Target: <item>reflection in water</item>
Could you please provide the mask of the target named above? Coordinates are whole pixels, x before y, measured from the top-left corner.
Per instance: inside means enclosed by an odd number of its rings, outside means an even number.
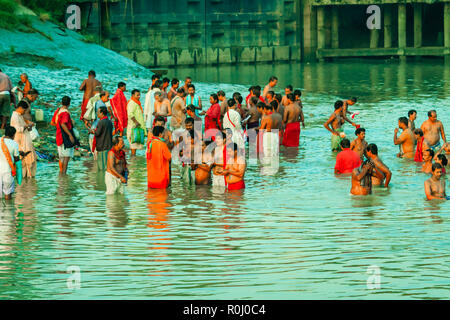
[[[115,194],[113,195],[106,195],[106,201],[107,215],[109,219],[109,223],[116,228],[122,228],[127,226],[128,220],[126,209],[129,205],[129,201],[124,194]]]

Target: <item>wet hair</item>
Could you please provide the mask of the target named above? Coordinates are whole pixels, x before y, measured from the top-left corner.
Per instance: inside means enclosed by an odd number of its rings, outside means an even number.
[[[360,128],[362,127],[358,128],[355,130],[355,135],[357,136],[362,132],[366,132],[365,128]]]
[[[187,87],[189,90],[189,88],[193,88],[195,91],[195,86],[193,84],[189,84]]]
[[[257,105],[259,100],[257,97],[253,96],[250,98],[250,101],[253,103],[251,104]]]
[[[264,102],[260,101],[256,104],[257,109],[258,108],[265,108],[266,104]]]
[[[371,152],[372,154],[377,155],[378,155],[378,148],[376,144],[372,143],[368,145],[366,150]]]
[[[293,86],[292,85],[288,85],[284,88],[286,89],[290,89],[288,90],[293,91]]]
[[[215,101],[217,102],[218,100],[218,95],[214,93],[209,96],[212,97],[214,100]]]
[[[190,111],[195,112],[195,106],[192,104],[189,105],[185,108]]]
[[[272,106],[270,105],[266,105],[268,104],[264,105],[264,109],[272,110]]]
[[[414,130],[414,134],[417,134],[422,137],[424,134],[422,130],[423,129],[418,128]]]
[[[357,101],[357,97],[352,97],[350,100],[356,103]]]
[[[126,86],[126,83],[122,82],[119,82],[118,84],[118,88],[120,88]]]
[[[417,114],[417,111],[413,109],[411,110],[409,110],[408,113],[408,117],[414,114]]]
[[[298,89],[294,91],[294,96],[298,96],[301,97],[302,93],[300,89],[299,91]]]
[[[194,124],[194,122],[195,122],[193,118],[188,117],[188,118],[185,119],[185,124],[191,123]],[[188,106],[188,109],[190,106],[192,105]]]
[[[24,109],[28,109],[29,106],[28,105],[25,101],[21,100],[23,101],[21,101],[18,103],[16,108],[22,107]]]
[[[276,100],[272,100],[270,103],[271,107],[272,105],[273,110],[277,110],[278,108],[278,102]]]
[[[141,91],[137,89],[133,89],[131,93],[131,95],[133,95],[138,92],[139,92]]]
[[[118,144],[121,140],[122,139],[124,138],[120,137],[122,136],[116,135],[114,137],[113,135],[112,141],[112,145],[114,146]]]
[[[274,99],[278,101],[279,102],[281,102],[282,98],[282,95],[278,93],[276,95],[275,93]]]
[[[343,107],[343,101],[341,100],[339,100],[335,102],[334,106],[335,110],[339,109],[339,108]]]
[[[273,98],[275,94],[275,92],[271,90],[267,92],[267,95],[271,95]]]
[[[5,127],[5,136],[12,138],[13,138],[16,132],[16,130],[13,126],[9,126],[9,125]]]
[[[162,87],[163,83],[161,80],[156,80],[155,85],[154,83],[153,88],[158,88]]]
[[[228,99],[227,102],[228,106],[231,107],[235,106],[236,102],[234,99]]]
[[[104,97],[106,95],[110,93],[107,91],[103,91],[100,93],[100,97]]]
[[[448,162],[448,161],[447,157],[443,154],[439,154],[437,157],[437,159],[439,159],[444,167],[447,166]]]
[[[295,95],[292,93],[290,93],[286,95],[287,99],[291,100],[293,103],[295,100]]]
[[[253,91],[254,87],[255,86],[251,86],[248,90],[249,92],[252,91]]]
[[[252,91],[255,96],[259,98],[261,94],[261,89],[255,86]]]
[[[217,96],[225,97],[225,92],[222,90],[220,90],[217,92]]]
[[[96,72],[94,70],[90,70],[88,73],[89,76],[94,76],[95,77],[96,76]]]
[[[157,96],[162,96],[162,92],[160,91],[158,91],[154,93],[155,98]]]
[[[432,170],[433,173],[436,169],[442,169],[444,168],[440,165],[442,164],[437,163],[433,163],[432,166],[431,170]]]
[[[433,113],[437,114],[436,110],[431,110],[429,111],[428,112],[428,117],[431,117]]]
[[[430,155],[431,158],[433,158],[435,154],[433,150],[432,149],[428,149],[424,151],[428,151]]]
[[[153,135],[156,137],[157,137],[164,132],[165,128],[161,126],[154,126],[153,130],[152,131]]]
[[[189,76],[188,76],[184,79],[187,80],[191,80],[193,79]]]
[[[155,122],[161,121],[165,123],[166,122],[165,117],[161,116],[157,116],[155,119]]]
[[[71,102],[71,98],[68,96],[63,96],[62,100],[61,101],[62,105],[65,106],[69,106]]]
[[[271,82],[275,80],[279,80],[278,79],[276,76],[272,76],[269,78],[269,82]]]
[[[173,78],[171,82],[171,84],[172,86],[179,83],[179,80],[177,78]]]
[[[243,100],[243,99],[242,95],[238,92],[234,92],[236,93],[233,93],[233,99],[236,99],[239,104],[241,104]]]
[[[108,115],[108,111],[106,107],[105,106],[101,106],[99,109],[100,112],[105,116],[107,116]]]
[[[346,148],[350,148],[350,143],[349,139],[345,138],[341,140],[340,145],[343,149]]]
[[[154,80],[160,79],[160,75],[158,74],[153,74],[151,78],[152,82]]]
[[[164,78],[163,78],[162,82],[165,83],[170,83],[170,79],[166,77]]]
[[[37,91],[35,88],[33,88],[29,90],[27,94],[30,95],[39,95],[38,89]]]
[[[185,91],[183,87],[181,87],[177,89],[177,93],[181,93],[179,94],[183,93],[184,95]]]
[[[405,124],[407,127],[408,125],[408,119],[405,117],[400,117],[398,120],[399,122]]]

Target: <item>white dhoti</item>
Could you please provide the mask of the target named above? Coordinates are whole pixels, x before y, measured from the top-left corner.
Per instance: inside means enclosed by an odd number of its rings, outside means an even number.
[[[279,149],[279,136],[277,131],[277,133],[273,132],[264,132],[263,137],[263,143],[264,157],[273,157],[278,155]]]
[[[120,179],[108,172],[105,173],[105,174],[106,194],[109,195],[117,193],[119,193],[123,194],[124,192],[124,186],[120,180]]]
[[[14,178],[11,173],[4,173],[4,174],[0,176],[0,198],[3,194],[8,195],[9,195],[13,193],[15,189],[15,183]]]
[[[217,187],[221,187],[225,188],[226,187],[225,183],[225,179],[223,175],[218,175],[212,174],[212,186]]]

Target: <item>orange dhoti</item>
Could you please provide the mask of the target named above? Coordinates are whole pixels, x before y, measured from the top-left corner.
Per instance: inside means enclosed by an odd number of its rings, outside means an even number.
[[[156,137],[152,137],[149,141],[147,147],[147,172],[148,188],[160,189],[164,189],[168,187],[170,179],[169,176],[169,162],[171,159],[171,154],[165,142],[161,139]]]

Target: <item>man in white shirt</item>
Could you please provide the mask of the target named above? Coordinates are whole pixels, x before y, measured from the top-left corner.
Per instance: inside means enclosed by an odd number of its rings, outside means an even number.
[[[19,160],[19,145],[14,140],[14,138],[16,131],[15,127],[7,126],[5,129],[5,135],[0,140],[0,196],[5,193],[5,199],[10,200],[14,191],[15,187],[14,177],[16,174],[16,167],[15,163]]]

